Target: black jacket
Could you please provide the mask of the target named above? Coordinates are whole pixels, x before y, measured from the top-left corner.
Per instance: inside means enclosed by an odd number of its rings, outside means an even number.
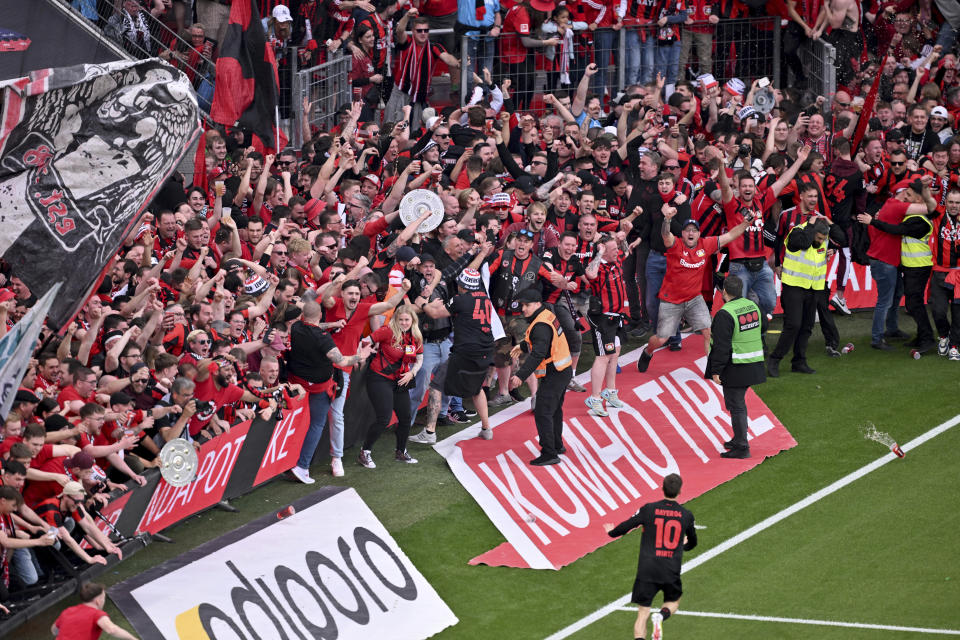
[[[732,364],[732,339],[734,331],[734,318],[727,312],[722,310],[717,312],[713,319],[711,330],[712,345],[708,358],[704,375],[705,379],[711,379],[714,374],[719,374],[723,386],[730,387],[747,387],[766,382],[766,372],[763,360],[754,363]],[[765,316],[761,313],[761,324],[766,325]]]

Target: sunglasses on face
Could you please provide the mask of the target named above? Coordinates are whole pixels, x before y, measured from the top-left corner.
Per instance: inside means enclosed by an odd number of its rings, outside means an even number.
[[[905,165],[905,162],[892,162],[891,160],[891,166],[901,166]]]
[[[272,253],[272,255],[287,255],[287,251],[280,251],[274,250]]]
[[[433,135],[438,138],[445,139],[449,138],[451,136],[448,134],[442,134],[438,133]]]
[[[429,29],[425,28],[420,28],[422,29],[415,29],[414,31],[417,33],[429,33]]]

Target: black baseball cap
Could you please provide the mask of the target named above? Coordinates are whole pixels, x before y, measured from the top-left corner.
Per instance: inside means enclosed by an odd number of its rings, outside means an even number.
[[[535,303],[542,303],[543,301],[541,293],[535,289],[525,289],[516,296],[515,300],[518,304]]]

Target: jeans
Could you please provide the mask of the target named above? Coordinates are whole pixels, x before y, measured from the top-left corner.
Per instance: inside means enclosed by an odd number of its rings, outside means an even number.
[[[642,84],[652,81],[654,73],[656,41],[655,37],[648,35],[646,41],[642,40],[639,30],[631,29],[625,33],[626,62],[625,85]]]
[[[762,312],[766,314],[772,313],[776,305],[776,295],[773,272],[769,265],[765,263],[760,271],[751,272],[744,263],[732,261],[727,275],[739,277],[743,284],[743,297],[748,297],[748,293],[752,290],[756,295]]]
[[[327,422],[328,413],[330,408],[330,396],[325,393],[309,394],[308,400],[310,411],[310,425],[304,440],[298,460],[297,466],[303,469],[309,469]],[[342,449],[342,429],[339,435]],[[331,430],[331,442],[333,439],[333,434]]]
[[[646,306],[650,321],[655,331],[657,331],[660,301],[658,297],[665,276],[667,265],[665,255],[652,249],[647,258],[645,271],[646,287],[644,294]],[[679,327],[675,336],[670,337],[670,342],[679,343],[681,339]],[[663,336],[657,335],[662,338],[668,336]]]
[[[492,36],[472,35],[467,37],[467,55],[471,62],[471,68],[478,76],[483,77],[482,69],[487,68],[492,74],[493,70],[494,57],[496,45]],[[474,82],[472,74],[467,72],[467,97],[472,91],[474,86]]]
[[[613,30],[607,29],[599,29],[594,32],[594,44],[595,60],[599,70],[593,79],[593,91],[599,96],[603,96],[605,89],[610,89],[610,95],[613,96],[615,92],[613,87],[610,87],[607,82],[608,70],[613,49],[614,39],[617,34]]]
[[[681,49],[680,41],[676,40],[670,44],[661,44],[656,47],[656,69],[665,79],[665,85],[675,85],[677,81],[679,70],[679,61]]]
[[[951,50],[956,41],[956,31],[946,19],[940,26],[936,43],[936,45],[941,45],[944,50]]]
[[[452,343],[452,339],[448,338],[440,342],[433,342],[425,341],[423,345],[423,360],[421,368],[415,378],[414,387],[409,390],[411,422],[411,426],[426,392],[432,376],[441,363],[447,361]],[[448,407],[451,403],[451,398],[444,394],[441,405],[441,414],[446,415],[448,411]]]
[[[342,458],[343,454],[344,428],[344,421],[343,410],[349,388],[350,378],[350,373],[343,370],[343,389],[340,395],[331,402],[330,407],[330,433],[331,457]]]
[[[880,343],[883,339],[885,331],[898,331],[897,313],[903,285],[897,267],[875,259],[870,260],[871,276],[876,284],[877,292],[877,299],[873,317],[871,333],[872,344]]]
[[[10,563],[10,571],[12,575],[17,577],[20,583],[25,586],[31,586],[36,584],[39,579],[40,573],[36,559],[31,549],[27,548],[18,548],[13,550]]]

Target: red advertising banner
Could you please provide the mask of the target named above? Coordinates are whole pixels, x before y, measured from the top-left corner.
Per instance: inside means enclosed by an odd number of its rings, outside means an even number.
[[[308,401],[306,395],[301,394],[289,402],[287,408],[283,410],[283,415],[274,430],[252,485],[257,486],[270,479],[293,468],[296,464],[310,421]]]
[[[250,420],[233,426],[229,432],[203,444],[198,451],[198,470],[196,478],[190,483],[181,487],[173,487],[161,478],[137,529],[138,533],[143,532],[156,533],[171,525],[220,501],[237,459],[251,425]]]
[[[97,527],[108,537],[111,535],[110,525],[115,527],[121,513],[129,500],[132,493],[128,492],[99,509],[99,514],[103,518],[91,514]],[[92,548],[85,537],[80,546],[85,549]],[[109,525],[104,520],[109,521]]]
[[[601,526],[606,522],[618,523],[633,515],[642,504],[662,498],[661,479],[672,472],[684,478],[682,500],[690,500],[752,468],[764,460],[796,445],[796,441],[753,391],[747,393],[752,458],[744,460],[722,459],[723,442],[733,437],[720,386],[702,378],[705,358],[701,336],[688,336],[681,352],[658,351],[646,373],[638,373],[635,367],[639,349],[620,358],[622,371],[617,378],[620,399],[628,405],[621,409],[608,408],[611,416],[603,418],[588,415],[583,394],[567,393],[564,405],[564,441],[567,451],[561,464],[535,468],[527,463],[539,454],[534,419],[526,401],[493,416],[494,437],[490,442],[475,437],[478,427],[469,428],[435,445],[459,479],[507,539],[504,544],[471,560],[471,564],[548,569],[558,569],[611,541]],[[580,382],[588,385],[589,373],[577,377]]]

